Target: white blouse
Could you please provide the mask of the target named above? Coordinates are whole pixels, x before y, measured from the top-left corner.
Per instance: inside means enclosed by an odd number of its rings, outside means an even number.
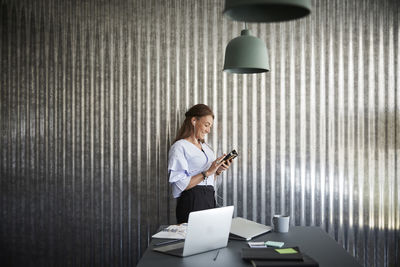
[[[212,163],[216,158],[214,152],[207,144],[203,143],[201,150],[193,144],[185,139],[182,139],[175,142],[171,147],[169,153],[168,168],[169,182],[172,187],[172,193],[174,198],[178,198],[188,185],[190,181],[191,177],[208,170]],[[198,185],[210,185],[214,186],[214,175],[211,175],[205,180],[199,183]]]

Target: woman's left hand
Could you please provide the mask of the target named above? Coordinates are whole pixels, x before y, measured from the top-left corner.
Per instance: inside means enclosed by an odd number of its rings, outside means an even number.
[[[227,170],[227,168],[228,170],[233,160],[232,159],[227,161],[226,161],[217,169],[216,174],[219,175],[223,172]]]

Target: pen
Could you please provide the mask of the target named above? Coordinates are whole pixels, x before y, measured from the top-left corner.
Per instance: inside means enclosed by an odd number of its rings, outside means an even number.
[[[163,245],[177,242],[181,241],[183,240],[177,239],[173,239],[175,240],[170,240],[164,241],[157,243],[154,244],[154,246],[159,246]]]
[[[219,253],[220,250],[218,249],[217,253],[213,260],[216,261],[217,257],[218,257]]]

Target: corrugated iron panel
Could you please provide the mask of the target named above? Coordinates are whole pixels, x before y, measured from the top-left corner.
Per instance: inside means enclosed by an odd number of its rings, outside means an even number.
[[[20,264],[69,266],[80,265],[109,266],[128,266],[136,264],[159,225],[175,223],[175,205],[167,180],[167,154],[186,109],[197,103],[207,103],[216,113],[214,128],[208,140],[218,155],[236,148],[240,154],[232,167],[218,183],[217,198],[219,205],[235,205],[235,214],[270,225],[272,214],[283,213],[291,215],[291,225],[319,225],[365,266],[399,266],[400,194],[399,168],[400,98],[400,38],[398,1],[313,1],[313,13],[307,18],[291,22],[268,24],[248,24],[252,33],[265,41],[269,52],[271,72],[257,75],[233,75],[222,72],[224,51],[228,41],[239,35],[244,25],[222,17],[224,1],[203,0],[145,1],[11,1],[1,0],[0,78],[1,168],[1,242],[10,263]]]

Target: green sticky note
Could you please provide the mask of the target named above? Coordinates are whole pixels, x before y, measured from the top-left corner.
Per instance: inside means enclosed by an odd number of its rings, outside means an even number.
[[[285,248],[283,249],[276,249],[274,250],[281,254],[295,254],[299,252],[292,248]]]

